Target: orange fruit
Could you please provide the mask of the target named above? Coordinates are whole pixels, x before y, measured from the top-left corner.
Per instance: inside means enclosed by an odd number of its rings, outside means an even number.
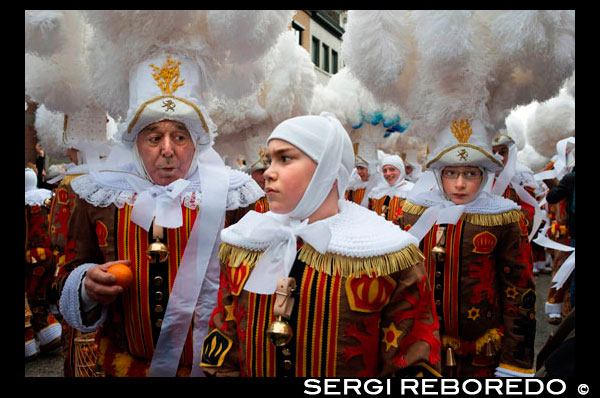
[[[133,275],[130,267],[124,264],[119,263],[113,265],[109,268],[107,272],[113,274],[116,278],[116,284],[124,288],[128,287],[131,283],[133,279]]]

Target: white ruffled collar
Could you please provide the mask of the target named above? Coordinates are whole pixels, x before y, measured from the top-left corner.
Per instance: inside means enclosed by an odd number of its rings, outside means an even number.
[[[25,205],[32,206],[40,206],[44,205],[44,201],[52,197],[52,191],[42,188],[39,189],[34,189],[25,192]]]
[[[499,214],[513,210],[520,210],[520,206],[511,200],[489,193],[485,191],[481,191],[479,195],[471,202],[465,204],[464,213],[481,214]],[[454,206],[454,204],[443,196],[439,189],[435,188],[433,190],[421,192],[407,197],[408,201],[413,204],[429,208],[439,205]]]
[[[128,176],[136,179],[138,175],[134,164],[130,163],[117,170],[110,170],[99,172],[91,172],[75,178],[71,181],[71,186],[76,194],[85,201],[97,207],[106,207],[112,204],[120,208],[127,204],[133,206],[139,193],[136,189],[128,180]],[[264,192],[254,180],[247,174],[225,166],[229,172],[229,188],[226,206],[226,210],[232,210],[249,206],[263,196]],[[180,196],[181,204],[190,209],[195,209],[201,201],[202,196],[198,171],[192,177],[187,180],[191,182],[182,192]]]
[[[331,239],[326,251],[330,253],[353,257],[366,258],[392,253],[403,249],[411,244],[418,246],[418,241],[413,236],[402,230],[397,226],[363,207],[352,202],[343,200],[339,202],[339,213],[333,216],[317,222],[327,224],[331,232]],[[221,234],[222,241],[231,245],[254,251],[265,251],[271,242],[258,236],[254,236],[249,239],[245,237],[242,230],[253,226],[244,225],[243,218],[239,222],[223,230]],[[262,213],[260,217],[274,217],[273,212]]]

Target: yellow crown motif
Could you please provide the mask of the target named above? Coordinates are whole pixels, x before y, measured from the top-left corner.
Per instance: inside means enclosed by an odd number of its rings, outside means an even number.
[[[184,85],[185,78],[179,81],[180,75],[180,66],[182,62],[170,59],[170,55],[167,55],[167,61],[160,67],[158,67],[153,64],[150,65],[155,73],[151,74],[164,95],[172,95],[180,86]]]
[[[472,132],[471,124],[469,119],[462,119],[457,121],[453,121],[450,127],[451,131],[458,141],[460,143],[467,143],[470,136]]]

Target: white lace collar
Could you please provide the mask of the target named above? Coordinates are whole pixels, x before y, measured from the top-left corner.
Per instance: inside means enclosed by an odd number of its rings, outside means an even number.
[[[118,170],[87,173],[75,178],[71,182],[71,186],[76,194],[85,201],[97,207],[106,207],[112,204],[121,209],[126,203],[132,207],[139,192],[129,183],[127,176],[137,175],[135,166],[131,163]],[[264,192],[248,174],[234,170],[226,166],[229,172],[229,189],[227,198],[226,209],[231,210],[245,207],[257,201],[260,197],[264,196]],[[195,209],[201,201],[202,197],[199,178],[197,172],[189,179],[190,183],[180,195],[181,204],[190,209]]]
[[[25,205],[32,206],[40,206],[44,205],[44,201],[52,197],[52,191],[45,189],[41,188],[39,189],[35,189],[25,192]]]
[[[319,222],[328,223],[332,236],[326,252],[352,257],[367,258],[392,253],[403,249],[411,244],[418,246],[418,241],[414,237],[383,218],[378,216],[373,212],[355,203],[344,200],[339,202],[340,212],[333,216]],[[254,251],[264,251],[272,243],[258,236],[254,236],[250,239],[243,237],[240,228],[252,227],[243,224],[242,219],[239,223],[224,229],[221,234],[222,242]],[[272,217],[272,211],[261,215],[263,217]]]
[[[408,196],[415,184],[406,180],[404,180],[399,183],[391,186],[385,180],[377,186],[372,189],[368,198],[379,199],[385,196],[405,198]]]

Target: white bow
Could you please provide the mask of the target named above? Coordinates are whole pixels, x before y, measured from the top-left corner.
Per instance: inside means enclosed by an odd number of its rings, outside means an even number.
[[[249,239],[254,236],[258,236],[273,243],[265,251],[254,268],[245,285],[244,290],[261,294],[273,294],[276,289],[277,281],[280,276],[288,277],[294,263],[297,251],[297,235],[319,252],[324,254],[331,238],[331,232],[328,225],[323,222],[308,223],[308,219],[301,221],[291,219],[287,216],[272,214],[268,216],[251,211],[240,221],[244,224],[255,225],[255,228],[239,228],[243,237]]]
[[[420,242],[433,226],[435,224],[456,224],[463,213],[466,205],[456,205],[450,201],[444,201],[444,202],[435,206],[428,208],[421,216],[417,222],[410,228],[408,232],[417,238]]]
[[[131,178],[127,178],[131,185],[135,187],[138,194],[131,215],[131,221],[148,231],[154,218],[156,219],[156,224],[168,228],[177,228],[183,225],[183,221],[179,196],[182,192],[191,182],[187,180],[179,179],[166,186],[158,186],[145,181],[144,182]]]

